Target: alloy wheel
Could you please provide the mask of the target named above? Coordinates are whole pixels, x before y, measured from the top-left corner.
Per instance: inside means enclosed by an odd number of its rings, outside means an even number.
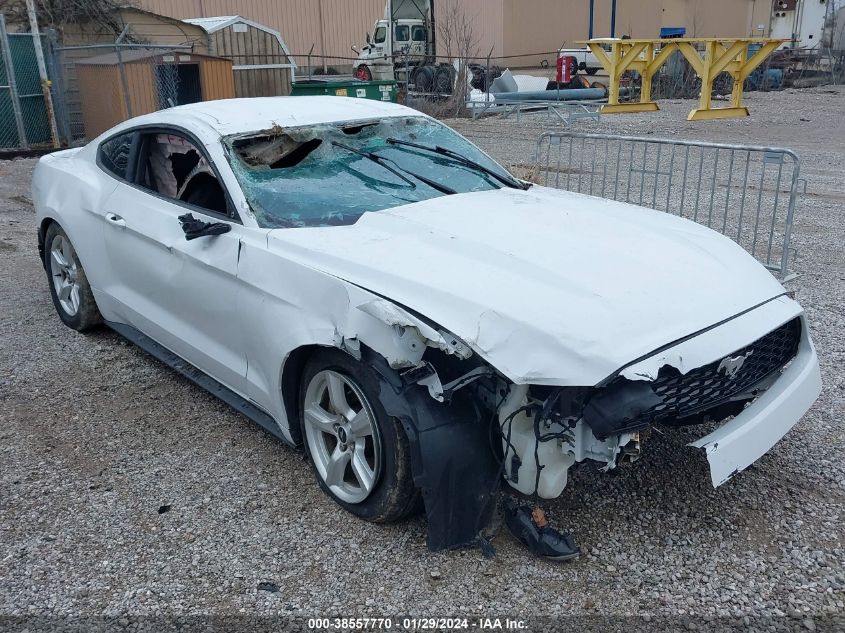
[[[69,240],[62,235],[56,235],[50,246],[50,255],[52,280],[57,298],[60,305],[67,315],[71,317],[75,316],[79,310],[80,302],[80,287],[78,277],[78,268],[76,262],[74,250]]]
[[[316,374],[309,383],[304,398],[304,426],[309,452],[318,474],[330,491],[339,499],[348,503],[360,503],[368,497],[378,482],[381,465],[381,450],[379,432],[375,416],[362,390],[348,376],[332,370],[323,370]]]

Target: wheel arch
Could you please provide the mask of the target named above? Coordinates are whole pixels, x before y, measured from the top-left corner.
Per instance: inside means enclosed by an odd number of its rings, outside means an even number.
[[[45,241],[46,233],[50,225],[54,223],[63,228],[59,222],[54,218],[50,216],[45,216],[39,223],[37,231],[37,240],[38,250],[42,266],[45,267]]]
[[[283,363],[281,371],[280,384],[282,403],[286,415],[290,436],[296,446],[301,446],[303,440],[300,426],[299,395],[304,367],[313,354],[322,349],[331,349],[332,346],[317,344],[303,345],[292,350]]]
[[[305,366],[311,357],[320,350],[333,349],[348,353],[350,357],[360,361],[360,355],[350,353],[348,349],[341,346],[317,343],[302,344],[290,352],[285,359],[282,365],[280,375],[280,387],[282,403],[291,437],[296,446],[300,446],[303,440],[300,427],[299,397],[303,373]],[[368,345],[360,343],[361,353],[370,358],[378,356],[386,365],[387,361],[383,355]]]
[[[76,255],[87,275],[89,270],[87,253],[84,253],[78,246],[75,231],[69,228],[69,223],[62,222],[62,218],[55,214],[50,213],[44,215],[38,226],[38,247],[43,267],[45,266],[44,257],[46,249],[46,234],[52,224],[56,225],[63,231],[70,241],[74,248]]]

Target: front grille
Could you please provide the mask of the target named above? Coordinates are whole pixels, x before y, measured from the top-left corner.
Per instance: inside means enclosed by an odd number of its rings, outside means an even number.
[[[664,401],[641,416],[655,421],[669,417],[683,417],[696,414],[729,401],[735,396],[751,391],[754,386],[781,369],[796,355],[801,333],[801,323],[799,318],[795,318],[747,346],[729,355],[725,358],[695,369],[683,375],[673,368],[663,368],[655,381],[651,383],[652,389]],[[731,377],[731,359],[736,359],[744,357],[741,367]]]

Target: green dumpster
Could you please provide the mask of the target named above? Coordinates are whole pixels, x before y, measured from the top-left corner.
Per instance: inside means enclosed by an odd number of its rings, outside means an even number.
[[[291,96],[318,95],[327,95],[353,97],[383,101],[396,102],[397,98],[396,82],[392,80],[379,80],[363,81],[348,79],[339,80],[325,79],[312,79],[308,80],[299,80],[292,84]]]

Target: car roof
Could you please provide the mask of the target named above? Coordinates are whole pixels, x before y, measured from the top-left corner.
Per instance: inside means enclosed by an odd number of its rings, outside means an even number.
[[[308,96],[286,97],[270,97],[242,98],[208,101],[174,107],[133,118],[118,127],[123,128],[152,124],[175,125],[188,128],[195,132],[210,131],[223,136],[263,130],[278,126],[283,128],[306,126],[327,123],[407,116],[425,116],[420,112],[398,104],[358,98],[330,96]]]

